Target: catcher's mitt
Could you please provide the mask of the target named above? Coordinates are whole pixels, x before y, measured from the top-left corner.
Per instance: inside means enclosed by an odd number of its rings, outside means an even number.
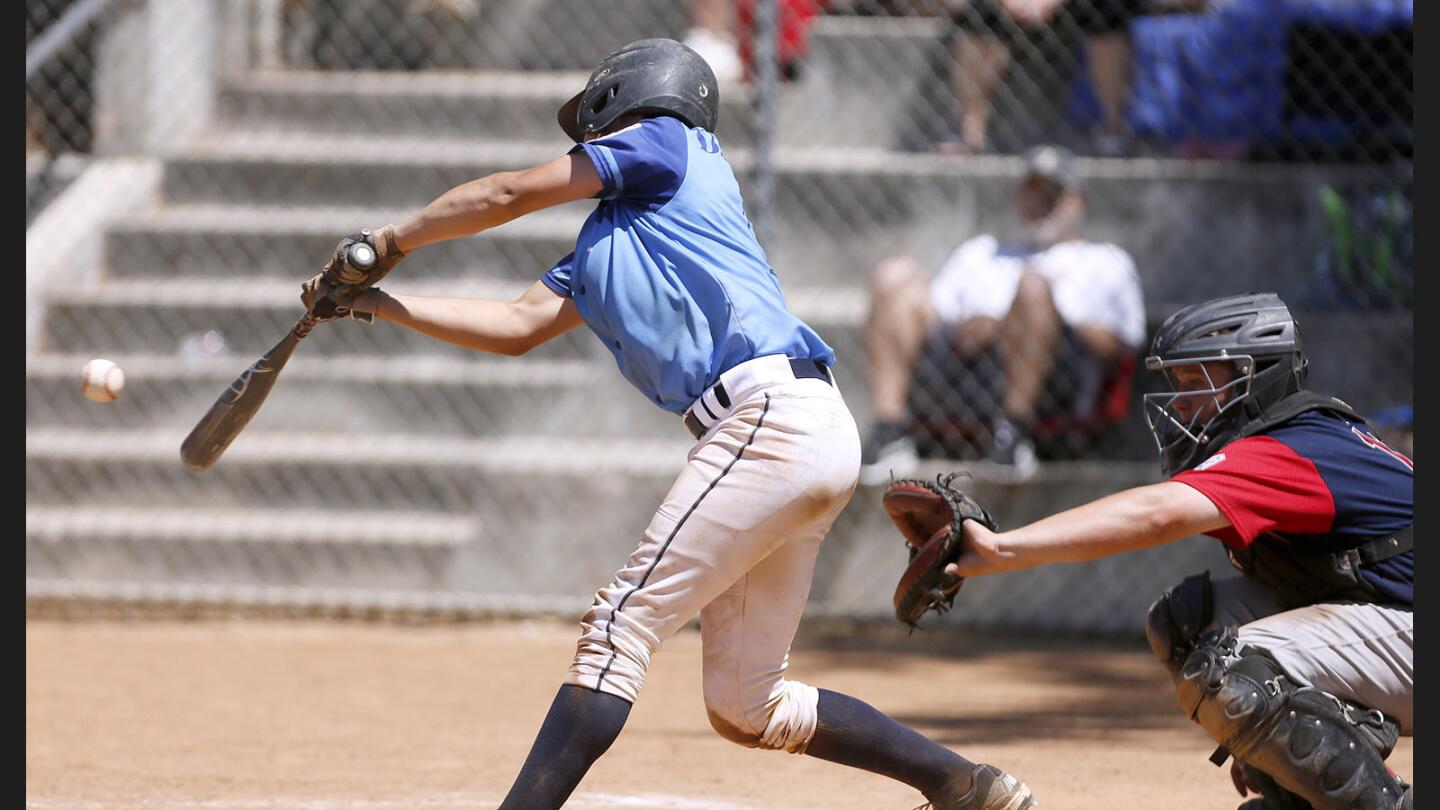
[[[929,609],[944,613],[951,605],[965,578],[944,573],[945,566],[960,558],[963,546],[963,520],[975,520],[994,532],[999,530],[991,515],[970,496],[949,486],[957,474],[951,474],[934,480],[906,479],[895,480],[886,489],[882,501],[887,513],[905,538],[909,556],[909,563],[898,584],[893,599],[896,619],[914,628],[918,621]]]

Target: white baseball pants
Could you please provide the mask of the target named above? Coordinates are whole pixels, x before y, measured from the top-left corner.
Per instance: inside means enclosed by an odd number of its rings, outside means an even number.
[[[784,357],[763,357],[738,366],[724,377],[731,404],[690,451],[687,463],[624,567],[596,594],[594,604],[582,619],[583,632],[565,682],[635,701],[653,653],[698,612],[703,644],[704,698],[712,725],[725,738],[746,746],[802,752],[815,731],[817,689],[785,678],[789,650],[808,597],[819,546],[856,487],[860,453],[857,427],[837,388],[819,379],[796,379]]]

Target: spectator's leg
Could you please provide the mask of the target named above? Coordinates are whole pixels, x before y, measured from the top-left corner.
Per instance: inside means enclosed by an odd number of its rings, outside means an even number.
[[[1119,354],[1125,347],[1113,333],[1101,327],[1085,324],[1074,324],[1072,328],[1087,351],[1096,358],[1108,362],[1116,359]]]
[[[966,30],[958,32],[952,43],[952,54],[956,68],[953,74],[953,89],[960,108],[960,135],[965,149],[974,152],[985,151],[993,95],[1010,61],[1009,50],[1003,42],[994,36]]]
[[[1050,375],[1052,360],[1061,330],[1061,317],[1052,299],[1048,282],[1037,273],[1026,269],[1021,275],[1015,297],[1010,309],[1000,326],[1003,363],[1007,387],[1003,403],[1004,414],[1015,425],[1023,427],[1031,420],[1045,381]]]
[[[910,257],[895,257],[883,261],[876,267],[871,280],[871,303],[865,330],[866,349],[870,374],[872,409],[878,421],[902,421],[907,417],[906,400],[914,362],[934,317],[922,271],[917,262]]]
[[[915,365],[934,317],[921,269],[913,259],[906,257],[886,259],[875,268],[871,284],[871,303],[865,330],[865,343],[871,381],[871,400],[874,419],[862,442],[860,483],[874,486],[894,475],[907,475],[919,458],[913,434],[914,422],[907,404]]]
[[[1128,28],[1122,30],[1089,36],[1087,41],[1091,78],[1102,108],[1104,118],[1103,125],[1105,133],[1118,137],[1124,137],[1128,131],[1124,117],[1130,89],[1131,48]]]
[[[956,324],[951,331],[951,335],[960,356],[966,359],[972,359],[989,350],[1000,336],[1000,320],[983,316],[976,316]]]

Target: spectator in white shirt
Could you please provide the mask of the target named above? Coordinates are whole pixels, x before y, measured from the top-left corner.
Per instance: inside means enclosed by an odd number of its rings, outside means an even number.
[[[988,460],[1019,480],[1031,476],[1038,465],[1030,431],[1038,421],[1058,414],[1084,418],[1094,409],[1108,375],[1128,356],[1131,361],[1146,335],[1139,276],[1129,255],[1117,245],[1084,241],[1079,235],[1086,208],[1071,154],[1062,148],[1044,145],[1026,152],[1026,173],[1015,195],[1015,210],[1022,237],[1009,245],[986,233],[961,243],[927,287],[924,272],[911,256],[887,259],[875,268],[866,334],[874,423],[863,447],[861,482],[875,484],[908,472],[917,460],[916,438],[942,422],[983,424],[989,430]]]

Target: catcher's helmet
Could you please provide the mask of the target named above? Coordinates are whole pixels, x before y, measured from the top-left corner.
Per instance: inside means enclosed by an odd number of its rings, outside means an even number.
[[[718,86],[713,70],[698,53],[678,41],[662,38],[637,40],[606,56],[592,73],[584,90],[564,104],[557,114],[558,124],[573,141],[581,142],[586,134],[601,131],[622,116],[637,112],[674,116],[689,125],[714,131],[718,117]]]
[[[1251,293],[1194,304],[1173,314],[1160,326],[1146,361],[1147,369],[1165,372],[1173,391],[1144,395],[1145,417],[1157,442],[1165,475],[1172,475],[1197,465],[1233,438],[1247,424],[1284,397],[1303,388],[1308,365],[1298,325],[1285,304],[1275,293]],[[1181,385],[1174,371],[1178,366],[1195,366],[1203,372],[1204,386]],[[1204,363],[1228,363],[1234,370],[1234,379],[1216,383]]]

